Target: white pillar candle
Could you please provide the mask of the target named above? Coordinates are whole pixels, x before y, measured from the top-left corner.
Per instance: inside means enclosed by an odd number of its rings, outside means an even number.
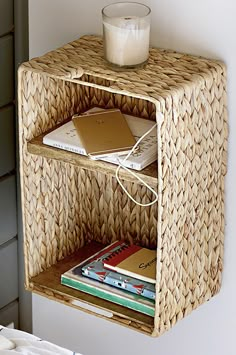
[[[103,21],[103,30],[105,50],[105,56],[107,60],[111,63],[121,66],[128,66],[137,65],[143,63],[148,60],[149,52],[149,44],[150,24],[144,20],[136,17],[113,18],[108,22]]]
[[[104,50],[105,58],[107,61],[115,66],[131,68],[141,66],[148,60],[149,52],[150,20],[151,11],[149,7],[143,4],[134,2],[118,2],[106,6],[102,9],[103,27]]]

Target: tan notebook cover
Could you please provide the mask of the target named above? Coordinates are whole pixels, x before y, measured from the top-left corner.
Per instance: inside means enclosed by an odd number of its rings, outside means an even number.
[[[133,146],[136,142],[126,121],[119,109],[112,109],[110,110],[96,112],[84,115],[77,115],[73,116],[73,122],[78,133],[84,148],[85,148],[87,154],[93,156],[93,157],[118,153],[124,154],[132,149]]]
[[[156,283],[156,250],[151,250],[140,246],[134,245],[122,245],[121,243],[121,248],[109,256],[103,261],[104,267],[113,270],[122,274],[126,275],[142,280],[152,283]]]

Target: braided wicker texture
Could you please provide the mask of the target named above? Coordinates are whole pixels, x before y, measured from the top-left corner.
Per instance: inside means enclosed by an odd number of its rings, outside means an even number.
[[[149,61],[145,68],[133,71],[112,71],[106,64],[103,58],[102,39],[95,36],[85,36],[80,39],[21,65],[18,74],[19,129],[20,145],[20,164],[26,279],[26,287],[31,288],[30,279],[72,253],[92,239],[106,244],[120,238],[149,247],[157,247],[157,258],[156,311],[153,327],[145,329],[146,333],[157,336],[172,327],[175,323],[218,292],[221,284],[223,261],[224,223],[224,177],[226,173],[227,133],[226,88],[225,65],[221,62],[159,49],[151,49]],[[102,107],[119,107],[122,112],[140,116],[157,122],[158,152],[156,188],[159,195],[158,203],[150,207],[138,207],[123,193],[114,176],[84,169],[65,162],[29,154],[27,150],[27,142],[77,112],[82,112],[95,105]],[[128,190],[142,202],[149,202],[153,196],[141,184],[123,181]],[[141,327],[134,322],[116,317],[115,321],[137,329]]]

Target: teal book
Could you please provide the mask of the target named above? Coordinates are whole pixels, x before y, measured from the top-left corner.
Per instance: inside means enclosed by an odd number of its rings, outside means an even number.
[[[126,291],[98,281],[84,276],[83,273],[83,268],[89,261],[95,260],[105,252],[111,250],[112,245],[110,245],[81,263],[77,265],[61,275],[61,283],[66,286],[71,287],[78,290],[95,296],[120,305],[139,312],[150,316],[154,317],[155,313],[155,301],[144,297],[140,295],[131,293]]]

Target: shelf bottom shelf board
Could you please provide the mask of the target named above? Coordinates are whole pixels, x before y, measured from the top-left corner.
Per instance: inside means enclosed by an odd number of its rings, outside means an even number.
[[[45,297],[61,302],[65,304],[110,320],[117,322],[145,333],[151,334],[154,326],[154,318],[144,314],[106,300],[94,296],[61,284],[61,274],[86,259],[91,253],[91,248],[94,253],[101,249],[101,244],[93,242],[82,248],[70,256],[65,258],[38,275],[30,279],[28,289]]]

